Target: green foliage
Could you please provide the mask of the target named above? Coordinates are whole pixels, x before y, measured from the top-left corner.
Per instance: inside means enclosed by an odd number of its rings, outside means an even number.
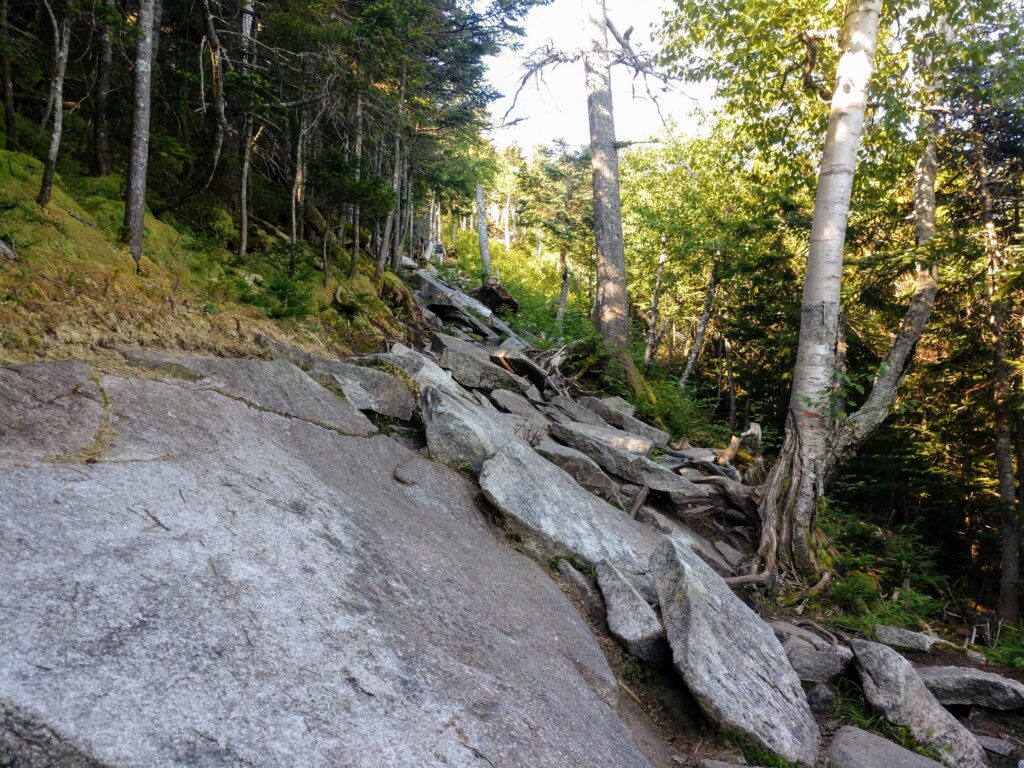
[[[837,704],[836,713],[841,725],[852,725],[877,734],[897,744],[906,749],[934,760],[938,760],[936,753],[921,745],[906,727],[893,724],[868,704],[862,690],[851,677],[841,677],[836,684]]]
[[[706,403],[694,400],[680,391],[675,380],[648,380],[649,387],[653,396],[652,400],[641,399],[636,402],[638,417],[651,423],[662,425],[673,437],[684,436],[694,445],[718,445],[729,441],[729,431],[727,425],[714,422],[712,414]]]
[[[1020,669],[1024,669],[1024,629],[1007,625],[1001,627],[998,640],[993,647],[986,649],[986,656],[990,662]]]

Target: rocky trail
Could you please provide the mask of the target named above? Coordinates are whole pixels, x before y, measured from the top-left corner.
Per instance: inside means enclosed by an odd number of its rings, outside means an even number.
[[[123,348],[124,368],[109,374],[72,360],[0,369],[0,766],[478,766],[535,768],[729,765],[742,763],[742,746],[803,766],[914,768],[940,764],[871,733],[838,722],[835,680],[855,680],[873,707],[949,767],[1019,766],[1024,683],[966,662],[941,666],[923,660],[935,638],[879,627],[876,642],[837,637],[795,617],[761,617],[726,581],[746,572],[756,534],[749,487],[708,448],[672,449],[667,433],[640,420],[625,401],[578,396],[490,308],[420,269],[415,298],[433,333],[423,349],[395,343],[387,352],[339,362],[263,337],[268,359],[227,359]]]

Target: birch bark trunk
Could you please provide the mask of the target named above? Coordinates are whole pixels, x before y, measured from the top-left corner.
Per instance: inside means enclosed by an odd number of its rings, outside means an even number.
[[[144,221],[150,128],[152,73],[156,44],[156,32],[158,24],[158,0],[142,0],[138,18],[139,33],[135,61],[135,84],[132,127],[124,222],[124,229],[132,256],[138,269],[141,260],[144,229]]]
[[[4,91],[5,119],[6,136],[5,145],[6,150],[13,151],[17,141],[17,128],[15,116],[13,81],[11,63],[10,40],[11,40],[8,20],[9,6],[8,0],[3,0],[0,6],[0,29],[3,35],[3,40],[0,44],[0,57],[2,57],[2,76]]]
[[[556,331],[559,337],[562,336],[564,320],[570,284],[570,275],[567,262],[565,246],[559,249],[559,265],[561,281],[559,297],[556,315]]]
[[[361,179],[361,173],[363,138],[363,105],[362,94],[357,91],[355,103],[355,117],[354,161],[355,167],[354,176],[357,187]],[[349,269],[349,277],[354,278],[357,274],[360,252],[360,206],[357,201],[353,206],[352,224],[353,232],[353,239],[352,254]]]
[[[54,70],[51,88],[53,121],[49,146],[37,202],[41,206],[46,206],[51,198],[56,166],[62,137],[63,121],[63,87],[69,54],[70,36],[70,15],[65,15],[59,24],[49,3],[44,0],[44,4],[54,29],[54,37],[56,46]]]
[[[476,187],[476,215],[479,247],[480,253],[482,273],[484,280],[491,275],[491,257],[489,249],[487,219],[484,201],[484,189],[479,183]]]
[[[718,256],[712,261],[712,268],[704,303],[694,337],[693,345],[689,351],[684,369],[679,381],[680,390],[685,390],[698,360],[704,344],[706,333],[712,313],[718,281]]]
[[[243,118],[241,167],[239,185],[240,235],[238,257],[240,262],[246,258],[248,244],[249,196],[249,180],[251,165],[253,137],[253,117],[247,109]],[[253,65],[253,41],[255,26],[255,0],[245,0],[242,8],[241,25],[242,51],[242,66],[243,74],[247,75]]]
[[[644,357],[645,370],[650,365],[664,330],[659,331],[659,322],[660,318],[659,309],[660,293],[667,261],[667,251],[664,239],[662,237],[655,282],[652,292],[651,306],[648,315],[648,325],[645,344]]]

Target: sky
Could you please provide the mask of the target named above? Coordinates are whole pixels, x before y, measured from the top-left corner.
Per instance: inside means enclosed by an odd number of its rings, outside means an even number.
[[[491,105],[492,123],[496,126],[519,119],[513,126],[493,129],[490,137],[499,148],[515,143],[526,149],[561,138],[573,146],[589,143],[583,68],[581,63],[563,64],[544,73],[541,80],[533,79],[520,94],[514,110],[504,119],[523,73],[523,58],[550,41],[560,49],[579,49],[583,38],[581,0],[554,0],[551,4],[533,9],[524,21],[526,33],[519,51],[506,51],[487,62],[490,83],[505,96]],[[612,77],[617,139],[621,141],[643,140],[662,131],[662,121],[658,108],[650,99],[642,80],[633,81],[632,72],[621,65],[612,70]],[[672,0],[607,0],[608,17],[622,34],[632,25],[631,44],[638,50],[655,51],[659,46],[651,38],[665,11],[673,5]],[[693,109],[710,105],[710,85],[676,84],[669,93],[662,93],[660,83],[651,79],[650,87],[657,97],[661,113],[666,119],[674,120],[684,132],[693,132],[698,124]]]

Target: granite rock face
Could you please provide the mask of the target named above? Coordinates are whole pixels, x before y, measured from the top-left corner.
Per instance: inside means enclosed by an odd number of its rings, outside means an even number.
[[[1001,710],[1014,710],[1024,708],[1024,684],[994,673],[972,668],[951,666],[919,667],[917,673],[925,685],[942,705],[969,705]]]
[[[651,665],[658,666],[666,664],[670,656],[661,622],[655,612],[641,595],[615,566],[603,561],[597,567],[598,583],[606,605],[608,630],[631,654]]]
[[[563,768],[605,764],[642,768],[647,765],[614,712],[616,682],[598,645],[565,596],[537,564],[501,544],[480,517],[472,482],[382,436],[348,437],[293,412],[295,401],[254,407],[238,396],[221,393],[206,380],[102,378],[97,387],[81,364],[2,369],[0,491],[0,764],[131,768],[158,766],[479,766]],[[298,379],[293,368],[242,365],[256,392],[274,392]],[[73,458],[84,440],[93,443],[106,418],[106,435],[87,464]],[[61,463],[38,458],[63,455]]]
[[[439,355],[439,365],[450,372],[455,380],[467,387],[487,389],[506,389],[522,393],[527,391],[531,386],[528,381],[492,362],[487,352],[473,343],[435,331],[431,338],[431,349]]]
[[[898,653],[887,646],[856,638],[852,643],[865,695],[868,701],[892,722],[907,727],[919,742],[935,751],[943,763],[951,768],[984,768],[987,764],[984,752],[970,732],[932,695],[910,663]]]
[[[675,539],[666,539],[654,553],[650,562],[675,667],[708,718],[725,730],[737,732],[791,762],[814,767],[820,735],[799,680],[773,632],[691,548]]]
[[[478,472],[485,460],[490,458],[509,442],[516,439],[515,432],[516,424],[503,423],[499,417],[508,415],[486,410],[462,397],[455,397],[432,387],[425,387],[421,393],[421,408],[427,443],[431,457],[448,464],[466,463]]]
[[[652,441],[655,446],[667,446],[669,434],[636,418],[618,405],[591,397],[581,397],[578,401],[580,405],[591,410],[609,424],[625,431],[640,435]]]
[[[935,644],[947,644],[943,640],[926,634],[900,628],[883,625],[876,625],[875,630],[876,639],[881,643],[898,649],[923,652],[929,652]]]

